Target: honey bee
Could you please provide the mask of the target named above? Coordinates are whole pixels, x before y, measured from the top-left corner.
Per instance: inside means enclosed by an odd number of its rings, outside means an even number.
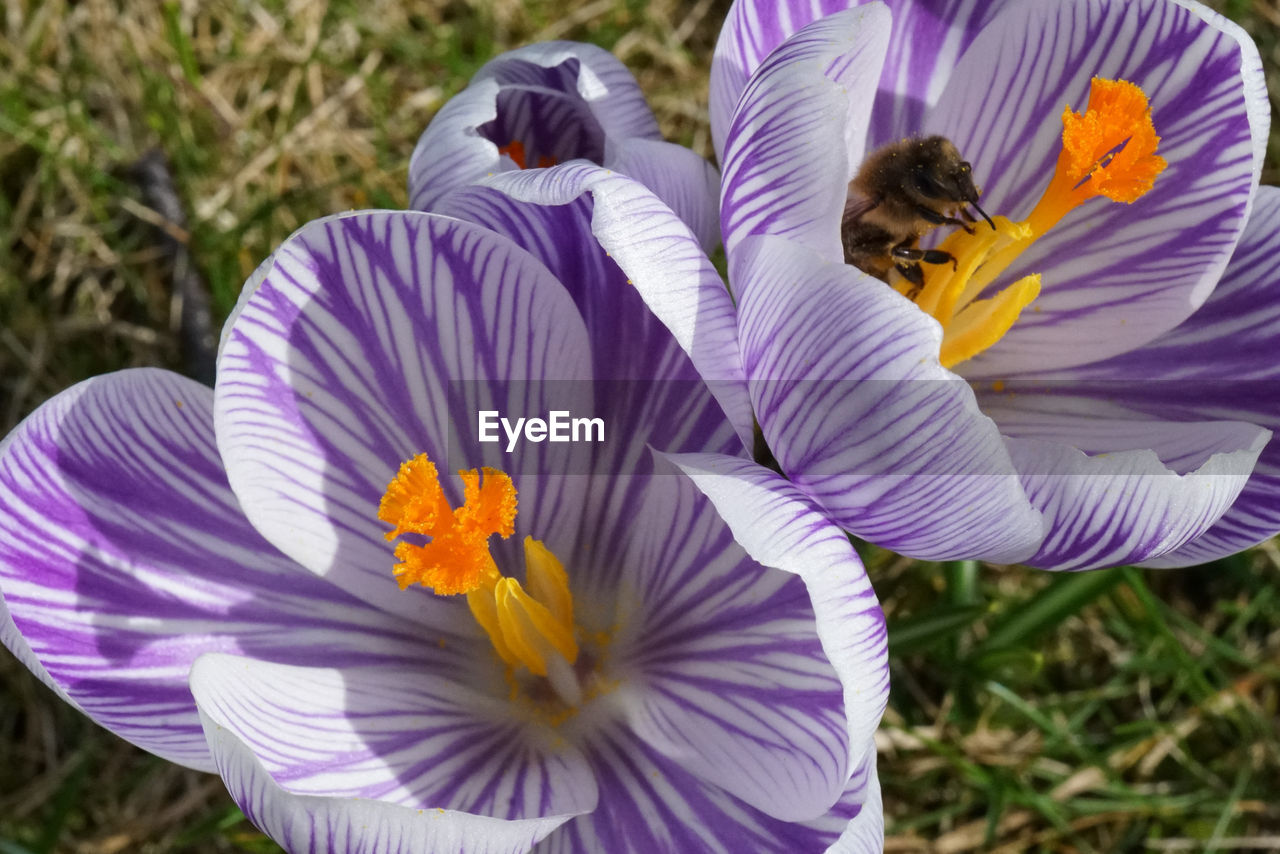
[[[957,263],[950,253],[935,249],[921,249],[916,245],[920,237],[940,225],[956,225],[973,234],[970,224],[977,221],[966,207],[970,205],[994,228],[994,223],[978,204],[980,192],[973,183],[970,164],[965,161],[953,143],[942,136],[909,138],[883,146],[868,155],[850,184],[841,230],[845,262],[887,282],[893,269],[914,286],[906,296],[914,300],[923,286],[922,263],[932,264]]]

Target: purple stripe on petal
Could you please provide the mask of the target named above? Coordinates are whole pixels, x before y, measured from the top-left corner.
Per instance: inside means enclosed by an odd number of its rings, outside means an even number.
[[[536,758],[538,750],[480,737],[482,728],[456,712],[453,720],[439,718],[440,706],[458,708],[454,700],[432,699],[430,687],[405,682],[405,672],[353,674],[350,682],[330,671],[272,667],[244,659],[218,655],[202,658],[193,675],[193,688],[217,769],[235,801],[254,824],[293,854],[416,854],[423,851],[480,852],[487,854],[524,852],[573,815],[591,809],[597,796],[589,772],[549,764],[533,775],[519,762]],[[447,753],[451,734],[462,734],[470,722],[476,742],[458,741],[455,745],[471,750],[471,760]],[[392,695],[402,698],[408,705],[364,707]],[[427,783],[433,778],[454,791],[438,796]],[[574,811],[554,814],[546,808],[554,804],[570,805]],[[499,749],[485,760],[475,755],[487,747]],[[452,805],[479,804],[476,814]],[[503,759],[516,761],[509,768],[493,767]],[[486,814],[485,805],[501,815]],[[533,794],[533,804],[520,801]],[[306,698],[289,694],[300,689]],[[372,688],[369,698],[358,692]],[[422,696],[412,699],[415,686]],[[556,778],[545,776],[554,767]]]
[[[370,212],[315,221],[292,237],[275,255],[276,263],[235,317],[219,359],[214,422],[230,479],[249,520],[282,551],[356,596],[418,621],[447,626],[458,614],[451,604],[421,588],[400,591],[390,572],[394,560],[376,512],[382,495],[401,462],[425,451],[445,473],[482,464],[510,470],[513,464],[497,442],[479,447],[482,459],[450,459],[450,437],[474,437],[479,409],[490,409],[522,417],[549,412],[553,384],[543,380],[581,380],[591,377],[585,330],[564,288],[528,254],[492,232],[467,223],[422,213]],[[568,466],[568,444],[541,443],[522,454],[521,465],[550,476]],[[572,479],[546,480],[547,491],[520,496],[549,510],[564,500]],[[441,482],[456,505],[460,500],[460,482],[446,473]]]
[[[652,190],[693,232],[705,252],[711,253],[720,244],[719,209],[720,180],[718,172],[710,163],[690,150],[676,144],[646,139],[634,138],[620,141],[603,165],[632,178]]]
[[[728,133],[723,161],[721,228],[726,250],[731,256],[746,236],[765,234],[790,237],[832,260],[843,258],[839,230],[847,193],[846,186],[862,158],[872,103],[866,95],[874,86],[883,64],[890,25],[889,11],[878,3],[823,18],[792,36],[760,66],[741,98]],[[744,284],[733,280],[734,291],[740,295]]]
[[[936,102],[954,64],[986,22],[994,18],[1005,4],[1002,0],[888,0],[893,22],[871,122],[872,145],[883,144],[918,132],[923,111]],[[853,0],[735,0],[718,40],[712,66],[710,107],[712,129],[717,155],[722,159],[731,116],[748,81],[766,56],[786,39],[817,18],[863,4]]]
[[[870,124],[868,149],[920,134],[926,112],[944,97],[944,90],[959,58],[966,52],[981,29],[1002,15],[1009,0],[888,0],[894,22]]]
[[[195,657],[213,649],[296,663],[413,661],[427,655],[448,671],[458,666],[409,624],[365,606],[280,555],[248,524],[229,488],[213,441],[211,389],[171,373],[141,368],[96,378],[67,390],[37,410],[6,441],[0,454],[0,584],[8,611],[3,637],[15,654],[95,720],[130,741],[174,761],[204,769],[211,765],[186,681]]]
[[[724,160],[725,140],[732,117],[741,95],[758,66],[771,51],[812,21],[854,5],[848,0],[773,0],[735,0],[722,27],[714,52],[711,73],[710,115],[715,152],[720,162]]]
[[[1127,407],[1156,418],[1200,421],[1208,419],[1247,421],[1278,433],[1280,429],[1280,343],[1276,339],[1280,319],[1280,189],[1260,186],[1254,210],[1224,276],[1207,302],[1180,326],[1145,346],[1105,361],[1047,374],[1048,383],[1064,383],[1080,392],[1122,400]],[[1201,536],[1170,553],[1145,563],[1152,566],[1179,566],[1205,562],[1240,551],[1280,532],[1280,442],[1272,435],[1243,491],[1223,517]]]
[[[992,288],[1033,272],[1042,273],[1042,290],[1034,306],[997,345],[961,367],[972,378],[1002,378],[1089,362],[1131,349],[1178,325],[1210,295],[1240,235],[1258,178],[1268,113],[1256,49],[1241,29],[1199,6],[1159,0],[1112,3],[1077,0],[1063,3],[1014,5],[984,30],[957,67],[946,92],[926,118],[925,129],[951,137],[971,162],[988,211],[1018,219],[1027,215],[1049,182],[1060,148],[1064,105],[1083,112],[1092,76],[1133,81],[1149,94],[1161,155],[1170,163],[1149,193],[1130,205],[1094,199],[1078,208],[1028,250]]]
[[[842,682],[815,627],[815,610],[803,581],[750,560],[708,500],[683,476],[652,477],[644,503],[630,521],[629,545],[612,575],[599,586],[630,591],[610,651],[620,671],[636,673],[625,689],[630,697],[627,722],[653,749],[676,760],[696,776],[739,797],[757,809],[782,820],[805,820],[824,814],[843,790],[849,774],[849,726]],[[865,610],[880,615],[855,559],[853,565],[832,568],[833,581],[857,568]],[[827,525],[832,536],[845,540],[836,527]],[[848,631],[858,634],[858,624],[850,621]]]
[[[824,825],[833,825],[840,835],[836,843],[827,849],[828,854],[878,854],[884,850],[884,816],[880,786],[876,774],[876,753],[873,746],[868,752],[865,761],[851,780],[845,794],[829,814],[820,821]]]
[[[1143,346],[1106,360],[1041,375],[1048,380],[1080,380],[1091,382],[1153,383],[1156,387],[1154,398],[1170,396],[1173,402],[1188,403],[1182,392],[1190,389],[1192,399],[1211,394],[1215,386],[1224,383],[1256,380],[1264,382],[1280,379],[1280,275],[1280,188],[1259,186],[1255,207],[1228,265],[1210,297],[1191,317],[1169,332]]]
[[[887,640],[883,614],[867,577],[846,537],[806,496],[775,473],[753,463],[719,455],[674,455],[670,457],[711,501],[747,554],[762,564],[801,576],[812,603],[817,632],[824,650],[844,686],[845,717],[849,735],[849,768],[857,767],[870,743],[888,697]]]
[[[802,247],[774,238],[752,238],[736,259],[730,276],[751,283],[739,307],[744,362],[763,435],[785,473],[842,527],[871,542],[924,560],[978,557],[996,562],[1016,562],[1030,555],[1043,535],[1042,521],[1018,484],[1015,471],[994,423],[979,411],[971,387],[937,363],[941,333],[937,323],[883,283],[841,263],[824,263]]]
[[[1050,531],[1038,553],[1024,562],[1037,567],[1059,570],[1080,570],[1138,562],[1161,556],[1200,536],[1222,516],[1239,494],[1270,434],[1259,430],[1252,445],[1239,450],[1214,454],[1203,465],[1184,475],[1173,474],[1151,450],[1120,451],[1092,457],[1068,445],[1039,439],[1006,439],[1031,501],[1045,515]]]
[[[1140,565],[1157,568],[1174,568],[1206,563],[1241,551],[1276,535],[1280,529],[1280,453],[1274,438],[1260,456],[1247,483],[1229,509],[1205,532],[1185,544],[1158,557],[1141,561]]]
[[[580,813],[591,809],[597,796],[592,774],[579,752],[551,734],[537,718],[519,714],[508,701],[509,687],[496,654],[484,649],[465,674],[435,672],[429,662],[394,667],[326,668],[273,665],[232,656],[205,656],[193,668],[191,686],[202,713],[236,735],[281,787],[292,794],[369,799],[420,809],[448,809],[512,821]]]
[[[573,296],[591,337],[596,377],[661,381],[640,397],[684,397],[683,407],[700,400],[699,379],[705,380],[744,443],[751,442],[751,411],[740,366],[734,306],[713,266],[687,227],[660,200],[636,181],[584,164],[571,164],[551,169],[494,176],[484,186],[457,192],[446,201],[443,212],[480,223],[512,238],[546,264]],[[709,423],[682,439],[644,440],[664,449],[707,449],[713,447]],[[681,433],[688,421],[679,417],[665,419]],[[688,361],[675,350],[673,343],[688,354]],[[661,401],[642,404],[650,409]]]
[[[611,854],[649,854],[660,851],[695,851],[713,854],[822,852],[837,841],[841,832],[864,807],[841,800],[824,818],[814,822],[785,822],[773,819],[720,790],[703,784],[678,764],[629,731],[620,728],[600,732],[593,737],[587,751],[600,783],[600,804],[594,812],[562,826],[536,849],[541,854],[565,854],[602,851]],[[877,787],[864,776],[858,776],[853,787],[858,795]],[[850,851],[872,851],[876,848],[854,848]]]

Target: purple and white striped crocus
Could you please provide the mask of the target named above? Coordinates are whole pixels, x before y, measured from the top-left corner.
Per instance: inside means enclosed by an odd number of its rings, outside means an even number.
[[[663,141],[656,120],[631,72],[608,51],[590,44],[556,41],[533,44],[504,53],[483,65],[464,90],[447,102],[424,131],[412,155],[409,173],[410,208],[430,212],[448,192],[495,173],[543,167],[580,159],[626,174],[648,187],[691,227],[708,253],[719,243],[718,172],[704,159],[686,147]]]
[[[1182,0],[850,3],[843,0],[737,0],[720,37],[713,70],[712,121],[722,165],[722,227],[738,321],[715,346],[738,349],[754,414],[781,471],[846,530],[892,550],[924,559],[975,558],[1055,569],[1084,569],[1118,564],[1185,565],[1236,552],[1280,531],[1280,447],[1269,437],[1280,422],[1279,395],[1259,384],[1280,374],[1274,317],[1280,309],[1276,190],[1257,187],[1270,114],[1256,49],[1238,27],[1200,5]],[[894,141],[937,134],[951,139],[968,162],[994,224],[935,230],[957,263],[923,264],[926,284],[916,299],[846,263],[841,239],[849,184],[867,153]],[[709,289],[702,297],[708,314],[730,299]]]
[[[717,276],[689,229],[640,184],[584,162],[501,176],[451,195],[453,217],[417,212],[359,212],[318,221],[299,230],[253,276],[224,333],[214,391],[164,370],[136,369],[94,378],[55,396],[0,444],[0,638],[57,694],[120,736],[175,763],[218,772],[248,817],[290,852],[741,851],[880,851],[883,830],[872,735],[887,698],[884,617],[848,539],[790,484],[747,461],[689,451],[742,445],[712,398],[690,392],[696,373],[668,328],[649,315],[639,294]],[[455,477],[446,464],[484,407],[514,416],[546,413],[568,390],[582,414],[655,427],[646,435],[610,435],[602,448],[529,443],[510,455],[490,444]],[[417,579],[468,593],[465,601],[407,584]],[[686,452],[654,460],[645,441]],[[671,314],[715,323],[684,304],[671,305]],[[626,396],[636,378],[648,379],[642,401]],[[497,229],[515,223],[528,252]],[[465,563],[471,581],[440,582]]]

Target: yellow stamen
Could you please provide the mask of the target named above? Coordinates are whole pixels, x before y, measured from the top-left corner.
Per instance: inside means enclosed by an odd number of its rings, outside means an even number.
[[[570,663],[576,661],[579,651],[570,626],[566,627],[541,603],[530,596],[514,578],[502,578],[496,586],[494,592],[499,625],[504,639],[513,655],[533,673],[540,676],[547,676],[547,658],[554,651]]]
[[[972,235],[958,229],[937,247],[955,257],[956,264],[923,265],[925,282],[916,299],[917,306],[939,320],[945,332],[939,361],[948,368],[975,356],[998,342],[1012,327],[1023,310],[1040,292],[1040,275],[1026,276],[988,299],[977,299],[1030,245],[1080,204],[1099,196],[1129,204],[1150,190],[1157,175],[1168,165],[1154,153],[1159,142],[1153,124],[1146,94],[1134,83],[1093,78],[1087,110],[1079,115],[1067,107],[1063,115],[1063,147],[1046,191],[1026,220],[1015,224],[1002,217],[994,217],[995,229],[977,223]],[[909,293],[909,283],[901,282],[896,286],[900,292]]]
[[[558,693],[580,697],[570,665],[576,662],[579,652],[573,615],[573,600],[564,566],[543,543],[527,536],[524,543],[528,593],[515,579],[502,576],[489,551],[488,537],[496,533],[505,538],[513,533],[518,498],[510,476],[490,468],[458,472],[464,487],[464,504],[452,509],[440,485],[435,466],[424,453],[402,464],[380,502],[379,519],[393,526],[388,540],[408,533],[432,538],[423,546],[401,540],[394,552],[400,563],[392,569],[402,589],[417,582],[442,595],[465,593],[472,614],[491,640],[499,657],[512,668],[521,665],[536,675],[546,677],[552,664]]]
[[[466,594],[468,605],[474,617],[490,639],[500,658],[508,665],[513,667],[519,664],[519,660],[506,643],[501,628],[494,593],[494,588],[476,590]]]
[[[560,561],[542,542],[527,536],[524,541],[526,573],[526,581],[530,595],[545,605],[558,622],[567,627],[573,627],[573,602],[568,583],[568,577]]]
[[[1040,293],[1040,274],[1034,274],[1021,279],[992,298],[972,302],[954,316],[946,331],[940,353],[940,364],[949,368],[972,357],[993,345],[1010,329],[1023,310]]]

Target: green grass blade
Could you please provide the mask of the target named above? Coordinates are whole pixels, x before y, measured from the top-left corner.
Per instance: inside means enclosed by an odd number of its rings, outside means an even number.
[[[1007,617],[996,623],[985,641],[976,648],[973,656],[978,657],[997,649],[1019,645],[1050,631],[1120,582],[1124,577],[1118,569],[1065,574],[1057,577],[1045,588],[1020,605],[1012,608]]]
[[[944,605],[912,617],[890,621],[888,627],[890,655],[899,656],[922,650],[948,638],[952,638],[982,616],[986,610],[983,605],[966,605],[960,606]]]

